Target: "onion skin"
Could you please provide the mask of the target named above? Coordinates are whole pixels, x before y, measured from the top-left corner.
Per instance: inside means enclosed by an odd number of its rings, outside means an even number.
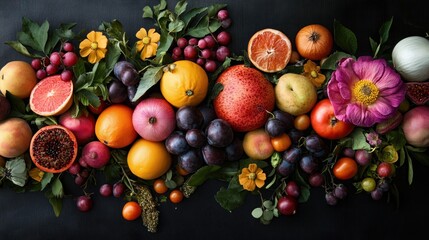
[[[402,77],[405,81],[413,81],[420,82],[425,81],[429,79],[429,40],[423,37],[419,36],[411,36],[403,39],[398,42],[395,46],[392,52],[392,59],[394,67]]]
[[[429,106],[417,106],[405,113],[402,124],[402,127],[407,143],[415,147],[429,147]]]

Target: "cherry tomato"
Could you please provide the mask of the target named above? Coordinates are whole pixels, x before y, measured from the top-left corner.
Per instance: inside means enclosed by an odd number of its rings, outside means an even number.
[[[179,203],[183,200],[184,196],[182,192],[178,189],[175,189],[170,192],[169,198],[172,203]]]
[[[352,132],[354,128],[354,124],[347,123],[336,118],[334,113],[334,109],[330,100],[326,98],[316,103],[311,112],[310,121],[311,119],[311,125],[315,132],[320,136],[327,139],[334,140],[342,138],[348,135]]]
[[[155,192],[159,194],[163,194],[168,191],[168,188],[165,183],[164,179],[160,178],[158,179],[156,179],[153,184],[153,188]]]
[[[305,130],[309,128],[311,124],[310,116],[307,115],[307,114],[303,114],[295,117],[294,122],[294,126],[297,130],[301,130],[301,131]]]
[[[389,176],[393,175],[394,168],[392,164],[390,163],[385,162],[381,162],[377,167],[376,171],[378,175],[382,178],[389,177]]]
[[[281,135],[280,136],[271,138],[271,143],[275,151],[280,152],[282,152],[288,149],[291,145],[291,140],[289,136],[285,133]]]
[[[342,180],[347,180],[352,178],[357,174],[358,170],[358,166],[356,162],[353,158],[346,157],[342,157],[337,160],[333,167],[333,173],[336,178]]]
[[[133,201],[129,201],[125,203],[122,210],[122,214],[123,218],[129,221],[135,220],[136,219],[141,216],[142,210],[140,206],[137,202]]]

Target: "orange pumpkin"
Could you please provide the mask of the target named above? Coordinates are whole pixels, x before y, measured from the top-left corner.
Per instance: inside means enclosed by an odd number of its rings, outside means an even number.
[[[301,56],[307,59],[314,60],[321,60],[326,57],[331,53],[333,46],[333,37],[329,29],[319,24],[310,24],[300,29],[296,35],[295,40],[296,49]]]
[[[160,81],[160,91],[164,98],[172,105],[178,108],[185,106],[195,106],[201,103],[206,97],[208,89],[208,76],[202,67],[194,62],[187,60],[181,60],[175,62],[167,67]]]

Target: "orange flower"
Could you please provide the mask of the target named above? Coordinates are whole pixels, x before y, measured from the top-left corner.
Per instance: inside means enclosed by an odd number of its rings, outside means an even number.
[[[30,170],[29,171],[29,175],[30,177],[38,182],[42,182],[41,181],[44,175],[44,172],[40,170],[41,169],[35,167]]]
[[[83,58],[88,56],[88,61],[93,64],[100,61],[100,60],[104,58],[107,51],[107,47],[108,41],[107,37],[102,34],[102,32],[98,32],[92,31],[87,34],[87,39],[83,40],[80,44],[79,46],[80,50],[80,54]]]
[[[143,61],[144,60],[151,57],[156,55],[157,50],[158,46],[158,42],[160,41],[160,34],[156,32],[153,28],[151,29],[147,32],[145,28],[141,28],[136,34],[136,38],[141,39],[136,43],[136,47],[137,51],[141,52],[140,57]]]
[[[315,87],[319,87],[324,83],[326,78],[325,75],[320,73],[320,66],[317,66],[313,61],[309,60],[304,64],[304,71],[303,75],[310,79],[312,83]]]
[[[240,185],[242,185],[245,190],[249,191],[253,191],[256,187],[260,188],[264,186],[266,178],[266,175],[261,168],[258,167],[257,164],[251,163],[247,168],[243,168],[241,173],[239,176],[239,181]]]

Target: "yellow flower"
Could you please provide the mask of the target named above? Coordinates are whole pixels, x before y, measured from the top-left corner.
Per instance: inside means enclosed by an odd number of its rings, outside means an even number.
[[[147,32],[145,28],[141,28],[136,34],[136,38],[141,39],[136,43],[136,47],[138,52],[141,52],[140,57],[143,61],[144,60],[151,57],[156,55],[157,50],[158,46],[158,42],[160,41],[160,34],[156,32],[153,28],[151,29]]]
[[[312,83],[315,87],[319,87],[324,83],[326,78],[325,75],[320,73],[320,66],[317,66],[313,61],[309,60],[304,64],[304,71],[303,75],[310,79]]]
[[[33,179],[39,182],[41,182],[42,179],[44,175],[44,172],[40,170],[41,169],[35,167],[30,170],[29,171],[29,176]]]
[[[251,191],[255,190],[255,186],[256,187],[260,188],[264,186],[266,178],[266,175],[261,168],[258,168],[257,164],[252,163],[254,164],[249,164],[248,168],[243,168],[241,173],[239,176],[239,181],[240,185],[242,185],[245,190]]]
[[[107,47],[108,41],[107,37],[102,34],[102,32],[98,32],[92,31],[87,34],[87,39],[83,40],[80,44],[79,46],[80,50],[80,54],[83,58],[88,56],[88,61],[93,64],[100,61],[100,60],[104,58],[107,51]]]

